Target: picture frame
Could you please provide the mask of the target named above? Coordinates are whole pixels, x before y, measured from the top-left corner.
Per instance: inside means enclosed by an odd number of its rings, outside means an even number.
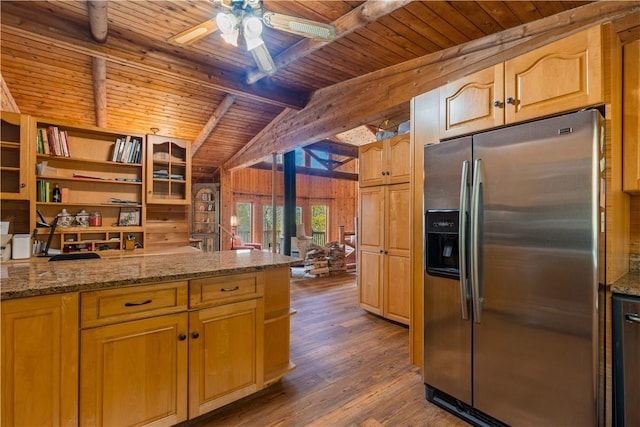
[[[140,226],[140,208],[132,207],[122,207],[119,214],[118,225],[121,226]]]

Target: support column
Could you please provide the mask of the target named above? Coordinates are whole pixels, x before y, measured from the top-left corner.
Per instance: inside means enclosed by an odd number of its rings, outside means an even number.
[[[296,235],[295,213],[296,205],[296,182],[295,159],[295,151],[291,151],[284,154],[283,159],[284,185],[284,193],[283,220],[282,224],[284,241],[283,244],[284,248],[282,253],[286,255],[291,255],[291,238]]]

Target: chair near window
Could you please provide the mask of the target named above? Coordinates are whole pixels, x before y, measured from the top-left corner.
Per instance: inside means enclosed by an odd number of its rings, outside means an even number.
[[[241,236],[236,234],[232,237],[231,242],[231,249],[233,250],[246,249],[252,249],[261,250],[262,248],[262,244],[260,243],[247,243],[243,242]]]

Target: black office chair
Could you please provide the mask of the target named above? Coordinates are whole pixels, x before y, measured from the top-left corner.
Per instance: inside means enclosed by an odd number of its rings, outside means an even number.
[[[49,262],[60,261],[74,260],[83,259],[99,259],[101,258],[99,254],[94,252],[79,252],[81,253],[76,253],[62,254],[54,255],[50,257]]]

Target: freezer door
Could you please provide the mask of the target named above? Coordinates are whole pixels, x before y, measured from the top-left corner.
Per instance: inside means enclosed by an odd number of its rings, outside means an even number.
[[[591,110],[489,132],[474,136],[473,159],[481,159],[483,183],[479,193],[478,260],[480,323],[474,323],[474,407],[510,425],[574,425],[587,426],[596,425],[597,291],[598,150],[600,125],[598,112]]]
[[[425,384],[438,389],[466,403],[471,405],[471,321],[463,318],[461,303],[460,282],[455,279],[432,276],[425,272],[424,297],[424,354],[423,372]],[[425,206],[425,210],[455,210],[460,208],[461,173],[464,161],[471,161],[471,136],[441,143],[437,145],[425,147]],[[470,304],[464,297],[465,304]]]

